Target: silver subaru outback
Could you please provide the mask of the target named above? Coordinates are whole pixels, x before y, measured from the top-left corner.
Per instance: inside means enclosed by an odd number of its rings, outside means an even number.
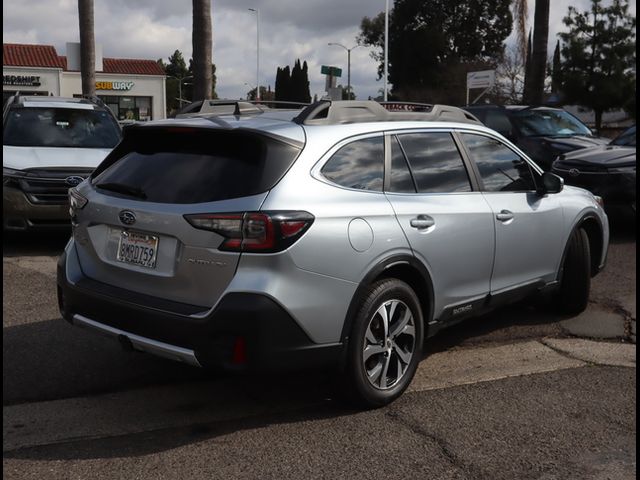
[[[563,312],[574,314],[587,308],[591,278],[604,266],[609,238],[608,221],[599,199],[583,189],[563,186],[561,178],[544,172],[504,137],[481,125],[471,114],[454,107],[322,101],[297,111],[273,110],[237,103],[234,114],[150,122],[125,128],[123,140],[86,181],[70,191],[73,235],[58,263],[59,310],[70,323],[118,338],[124,346],[200,366],[244,370],[319,366],[339,368],[346,390],[363,405],[378,406],[391,402],[407,388],[420,360],[424,341],[446,326],[510,302],[545,292]]]

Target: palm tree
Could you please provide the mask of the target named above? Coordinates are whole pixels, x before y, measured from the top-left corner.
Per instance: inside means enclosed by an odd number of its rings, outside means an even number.
[[[96,92],[95,87],[95,46],[94,23],[94,7],[93,0],[78,0],[79,23],[80,43],[80,65],[82,85],[82,94],[86,96],[95,96]]]
[[[193,29],[192,33],[193,65],[194,82],[193,89],[193,100],[208,99],[212,98],[212,37],[211,14],[211,0],[193,0]]]
[[[550,0],[536,0],[535,6],[533,44],[531,59],[530,78],[526,82],[526,88],[524,93],[525,99],[525,103],[532,104],[540,104],[543,102],[544,90],[544,82],[546,73],[547,59],[547,51],[549,24],[549,20]]]
[[[527,50],[527,31],[528,9],[528,4],[527,0],[514,0],[513,5],[513,13],[516,25],[516,41],[519,57],[523,60],[527,58],[528,51]]]

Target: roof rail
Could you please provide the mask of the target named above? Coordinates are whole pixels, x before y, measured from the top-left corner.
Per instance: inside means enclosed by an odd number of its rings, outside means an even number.
[[[474,115],[457,107],[445,105],[434,105],[421,103],[403,102],[385,102],[381,103],[374,101],[334,101],[322,100],[306,107],[293,121],[305,125],[330,125],[352,123],[388,121],[452,121],[464,123],[482,124]]]
[[[81,98],[88,100],[97,105],[101,107],[106,107],[106,106],[102,100],[96,95],[82,95]]]

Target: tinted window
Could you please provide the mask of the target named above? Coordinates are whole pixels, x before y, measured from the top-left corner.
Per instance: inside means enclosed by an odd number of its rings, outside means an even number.
[[[471,191],[471,188],[468,175],[459,152],[452,137],[449,133],[418,133],[412,134],[399,135],[398,138],[406,154],[419,192],[424,193],[457,192]]]
[[[339,185],[350,188],[366,190],[382,191],[384,172],[384,151],[383,136],[354,141],[339,149],[324,166],[321,171],[326,178]]]
[[[49,147],[104,148],[112,148],[120,141],[120,130],[110,113],[105,111],[89,109],[47,108],[26,107],[10,109],[3,131],[3,144],[14,146]]]
[[[496,110],[489,110],[484,121],[485,125],[490,128],[502,134],[503,135],[508,136],[512,134],[512,127],[511,123],[506,114],[500,111]]]
[[[391,163],[390,186],[390,192],[407,193],[415,193],[416,191],[414,183],[404,155],[396,137],[391,137]]]
[[[620,135],[614,139],[611,143],[613,145],[632,146],[636,146],[636,127],[634,126],[628,129]]]
[[[523,191],[536,190],[529,164],[513,151],[498,141],[484,136],[469,134],[461,134],[479,171],[486,191]]]
[[[586,136],[593,136],[589,128],[568,112],[561,110],[539,109],[524,109],[512,113],[512,118],[514,122],[525,136],[573,136],[577,135]]]
[[[94,173],[93,184],[105,193],[118,195],[122,194],[153,202],[186,204],[208,202],[253,195],[267,191],[279,181],[293,163],[299,152],[298,148],[264,137],[244,132],[222,132],[178,128],[170,130],[140,127],[140,131],[127,132],[123,141]]]

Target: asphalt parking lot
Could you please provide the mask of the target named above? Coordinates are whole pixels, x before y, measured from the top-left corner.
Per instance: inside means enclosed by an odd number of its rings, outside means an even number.
[[[55,262],[66,241],[66,234],[3,235],[3,471],[7,478],[33,479],[138,478],[272,478],[615,479],[635,478],[636,466],[636,309],[636,219],[628,212],[611,211],[612,237],[606,270],[593,280],[591,306],[577,318],[566,318],[528,304],[515,305],[453,327],[433,338],[409,391],[388,408],[357,412],[341,403],[332,372],[308,372],[264,377],[217,375],[142,354],[124,352],[118,344],[72,327],[60,319],[55,300]]]

